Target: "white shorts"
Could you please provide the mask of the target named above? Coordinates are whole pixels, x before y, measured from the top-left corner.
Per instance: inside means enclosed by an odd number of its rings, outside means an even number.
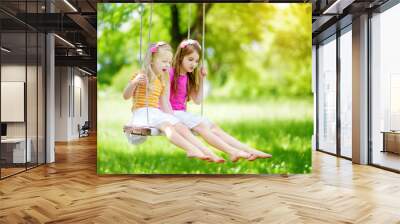
[[[175,110],[174,112],[175,118],[176,116],[179,120],[181,122],[187,127],[190,129],[194,128],[195,127],[201,123],[203,123],[209,127],[210,127],[212,126],[212,122],[208,119],[204,117],[197,115],[191,113],[186,111],[180,110]]]
[[[159,128],[161,124],[167,122],[173,125],[177,124],[179,121],[177,118],[170,114],[165,113],[160,110],[161,109],[150,107],[148,109],[148,117],[149,122],[147,124],[147,112],[146,107],[145,107],[134,110],[132,113],[132,116],[130,121],[129,121],[128,125],[143,126],[148,126],[152,127]]]

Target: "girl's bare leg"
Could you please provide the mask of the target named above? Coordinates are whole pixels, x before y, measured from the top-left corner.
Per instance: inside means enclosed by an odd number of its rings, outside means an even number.
[[[198,158],[204,160],[208,159],[208,156],[204,155],[196,146],[192,144],[183,137],[179,133],[174,127],[174,126],[167,122],[162,124],[159,127],[160,130],[164,132],[166,136],[170,141],[170,142],[186,151],[188,157],[191,158],[193,157]]]
[[[225,142],[218,136],[213,133],[207,126],[202,123],[192,129],[201,135],[205,141],[216,148],[229,154],[232,161],[234,162],[241,158],[245,158],[247,159],[252,155],[244,151],[239,150],[233,147]]]
[[[214,134],[218,136],[224,141],[231,146],[236,148],[247,152],[251,154],[254,159],[257,158],[269,158],[273,156],[253,148],[241,142],[227,133],[217,126],[218,125],[213,124],[210,129]]]
[[[197,138],[192,133],[187,127],[182,124],[179,123],[174,126],[174,127],[185,139],[198,148],[206,155],[210,156],[211,160],[214,162],[222,163],[226,161],[222,158],[216,155],[213,151],[208,148]]]

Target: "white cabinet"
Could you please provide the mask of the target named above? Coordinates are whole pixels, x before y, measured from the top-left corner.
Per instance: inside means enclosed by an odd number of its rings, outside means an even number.
[[[27,139],[27,148],[25,152],[25,139],[23,138],[9,138],[7,139],[2,139],[1,142],[2,145],[7,145],[7,147],[11,147],[12,149],[12,163],[20,163],[31,162],[32,152],[31,154],[32,142],[30,138]],[[24,160],[27,159],[27,161]]]

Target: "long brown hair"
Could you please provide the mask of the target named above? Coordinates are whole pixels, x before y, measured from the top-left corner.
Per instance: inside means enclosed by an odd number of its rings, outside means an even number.
[[[188,44],[184,47],[182,47],[182,42],[184,42],[188,40],[183,40],[178,46],[178,47],[173,60],[172,66],[174,70],[174,75],[172,83],[172,90],[175,95],[177,93],[178,85],[178,79],[179,75],[183,73],[183,71],[182,62],[185,56],[190,54],[196,51],[199,55],[199,59],[201,59],[201,56],[202,52],[200,46],[197,44]],[[189,95],[192,91],[198,92],[199,90],[200,78],[200,73],[201,63],[199,63],[199,65],[195,68],[193,72],[189,72],[187,73],[188,77],[188,83],[186,87],[187,89],[187,98],[188,102],[190,100]]]

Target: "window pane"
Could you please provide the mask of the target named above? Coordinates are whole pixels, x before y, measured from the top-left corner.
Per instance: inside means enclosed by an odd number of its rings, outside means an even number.
[[[318,51],[318,60],[319,58],[318,71],[319,80],[318,87],[319,100],[318,104],[319,120],[318,124],[319,130],[319,149],[327,152],[336,153],[336,42],[334,38],[333,40],[325,44],[319,46]]]
[[[38,58],[39,56],[38,73],[38,163],[41,164],[45,163],[45,56],[46,58],[45,49],[45,35],[39,32]]]
[[[352,92],[352,35],[351,30],[340,36],[340,65],[341,70],[340,77],[340,109],[341,131],[341,155],[351,158],[352,156]]]
[[[1,104],[0,108],[1,112],[2,136],[1,144],[0,148],[1,152],[1,177],[3,178],[21,171],[25,170],[25,163],[30,161],[31,156],[30,145],[30,141],[26,142],[25,98],[26,84],[26,35],[25,31],[18,32],[12,31],[6,31],[2,28],[1,39],[1,46],[3,50],[1,50]]]
[[[27,104],[27,139],[31,151],[30,156],[31,157],[28,163],[28,168],[33,167],[37,165],[37,126],[38,128],[37,121],[37,108],[37,89],[37,59],[38,61],[37,52],[37,32],[28,32],[27,35],[28,40],[27,43],[28,51],[27,59],[28,57],[27,68],[27,100],[26,98]]]
[[[397,28],[400,20],[400,4],[380,14],[374,15],[372,19],[372,81],[372,140],[373,146],[372,163],[398,170],[400,170],[400,137],[400,113],[399,109],[400,89],[400,64],[398,59],[398,55],[400,51],[400,46],[398,41],[400,38],[400,33]],[[391,131],[397,131],[397,133],[391,133]]]

